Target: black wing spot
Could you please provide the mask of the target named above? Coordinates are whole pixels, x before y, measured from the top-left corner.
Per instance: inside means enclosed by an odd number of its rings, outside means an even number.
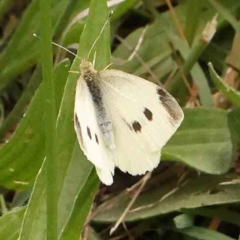
[[[98,137],[95,133],[95,139],[98,144],[99,144]]]
[[[174,100],[173,97],[164,90],[160,88],[157,88],[157,93],[159,96],[159,100],[165,109],[169,114],[172,120],[173,120],[173,124],[175,124],[175,121],[179,121],[182,117],[181,111],[180,113],[178,110],[179,106],[178,105]]]
[[[78,118],[76,114],[74,114],[75,122],[78,128],[81,128],[80,125]]]
[[[87,133],[90,139],[92,139],[91,132],[88,126],[87,129]]]
[[[162,97],[166,97],[167,95],[166,91],[160,88],[157,88],[157,94],[158,94],[160,98]],[[162,99],[160,99],[160,100],[161,100]]]
[[[141,128],[142,128],[139,122],[135,121],[132,123],[132,126],[135,132],[141,132]]]
[[[145,117],[150,121],[152,121],[153,117],[153,113],[147,108],[145,108],[143,114],[144,112]]]

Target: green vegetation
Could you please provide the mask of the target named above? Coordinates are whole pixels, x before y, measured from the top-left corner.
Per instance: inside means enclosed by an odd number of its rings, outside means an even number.
[[[1,33],[0,74],[0,187],[0,240],[73,240],[86,239],[90,240],[121,239],[180,239],[184,240],[205,239],[215,239],[224,240],[239,239],[240,214],[239,159],[240,135],[240,53],[239,28],[240,2],[235,0],[183,0],[179,1],[163,0],[144,0],[108,1],[109,9],[105,0],[51,0],[15,1],[3,0],[0,4]],[[89,59],[93,61],[95,52],[96,69],[102,69],[112,63],[110,68],[117,69],[140,76],[163,85],[178,101],[184,109],[185,118],[181,126],[162,151],[162,162],[149,178],[135,177],[116,171],[114,184],[109,187],[100,185],[95,170],[79,148],[73,126],[73,113],[75,88],[78,77],[80,59],[87,58],[93,45]],[[51,44],[51,35],[55,42],[76,52],[78,58]],[[109,237],[110,229],[119,221],[120,223],[115,232]],[[134,203],[127,212],[122,215],[134,198]],[[110,23],[101,31],[110,14]],[[141,184],[145,185],[138,195]],[[134,188],[126,189],[138,183]]]

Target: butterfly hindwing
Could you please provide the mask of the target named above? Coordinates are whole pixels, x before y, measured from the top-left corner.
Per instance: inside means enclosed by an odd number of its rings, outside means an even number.
[[[91,95],[87,86],[86,82],[80,79],[77,84],[75,99],[75,114],[74,118],[75,124],[75,129],[79,143],[84,153],[87,157],[96,167],[97,172],[101,181],[108,185],[112,184],[113,179],[112,176],[114,172],[114,164],[111,157],[109,150],[106,145],[101,131],[97,122],[97,118],[94,104]]]

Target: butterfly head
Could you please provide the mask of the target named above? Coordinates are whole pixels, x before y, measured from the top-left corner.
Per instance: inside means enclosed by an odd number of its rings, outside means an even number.
[[[81,76],[82,76],[84,80],[88,81],[92,81],[97,72],[94,68],[91,62],[90,62],[86,60],[82,60],[81,65],[80,63],[80,68]]]

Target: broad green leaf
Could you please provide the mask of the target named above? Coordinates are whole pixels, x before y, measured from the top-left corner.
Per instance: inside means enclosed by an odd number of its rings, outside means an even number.
[[[0,179],[1,185],[11,189],[26,189],[33,181],[41,165],[45,155],[44,134],[42,127],[43,116],[42,97],[43,92],[42,84],[35,94],[25,114],[14,133],[10,138],[0,149]],[[56,103],[59,109],[61,99],[57,96],[62,96],[63,91],[68,73],[69,65],[69,61],[65,60],[56,67],[54,75],[56,87]]]
[[[195,227],[188,228],[181,230],[176,230],[176,231],[181,233],[185,235],[193,237],[197,239],[208,240],[234,240],[234,239],[216,231],[209,229],[201,227]]]
[[[0,217],[0,239],[5,240],[16,240],[18,237],[22,221],[25,210],[25,208],[15,208],[6,214]]]
[[[224,173],[229,169],[232,158],[232,146],[230,133],[227,122],[227,114],[224,110],[196,108],[194,109],[185,109],[184,111],[185,117],[182,124],[178,130],[163,149],[162,154],[162,160],[177,160],[201,171],[212,174],[219,174]]]
[[[236,178],[236,176],[211,176],[201,175],[203,176],[188,177],[182,184],[178,184],[178,179],[174,178],[164,183],[156,185],[153,189],[146,192],[139,196],[136,202],[127,215],[124,220],[125,222],[132,221],[137,221],[146,219],[169,213],[176,211],[180,211],[184,209],[193,209],[199,207],[216,205],[230,203],[240,203],[240,190],[238,184],[230,185],[232,184],[220,185],[224,183]],[[123,197],[117,196],[101,205],[96,210],[96,215],[93,221],[100,222],[113,222],[117,221],[127,206],[131,198],[131,194]]]
[[[236,108],[238,109],[235,109],[228,113],[228,122],[230,126],[230,130],[232,130],[232,134],[234,131],[235,133],[238,138],[238,139],[240,143],[240,108]]]
[[[211,218],[214,216],[214,218],[220,219],[223,221],[234,224],[235,225],[240,226],[240,215],[239,213],[232,210],[228,210],[227,208],[219,207],[209,207],[207,208],[202,208],[190,209],[184,210],[185,213],[197,215],[203,216]]]
[[[233,145],[233,151],[235,155],[234,156],[235,158],[233,159],[237,159],[238,155],[238,151],[240,142],[240,108],[238,108],[233,110],[228,113],[228,123],[231,134],[231,137]]]

